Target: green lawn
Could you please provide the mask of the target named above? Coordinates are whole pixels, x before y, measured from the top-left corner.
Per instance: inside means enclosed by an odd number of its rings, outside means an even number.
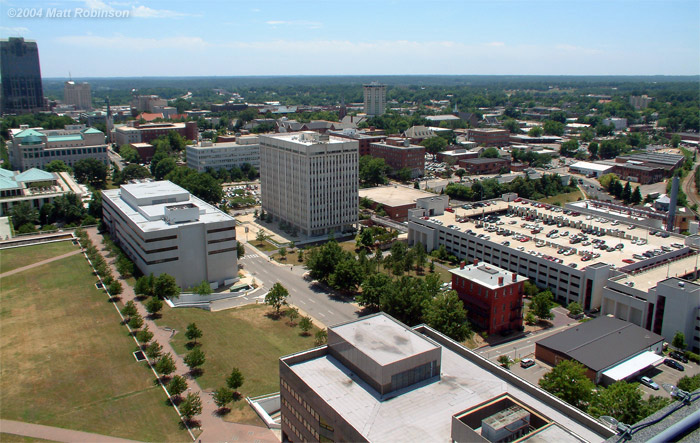
[[[563,206],[564,204],[577,201],[582,200],[584,197],[580,191],[574,191],[574,192],[556,195],[556,196],[549,197],[538,200],[538,201],[550,204],[554,204],[558,203]]]
[[[135,361],[131,353],[135,350],[135,344],[120,324],[120,318],[104,293],[94,288],[95,279],[84,257],[77,255],[0,279],[0,361],[0,418],[9,419],[60,427],[144,441],[186,441],[190,436],[179,428],[177,413],[167,405],[163,391],[153,383],[154,377],[146,365]]]
[[[21,436],[13,434],[5,433],[0,433],[0,440],[4,443],[47,443],[54,442],[51,440],[47,440],[30,437]]]
[[[77,246],[73,245],[71,241],[62,241],[58,242],[37,245],[7,249],[0,251],[0,273],[3,273],[60,255],[77,250]]]
[[[301,336],[299,327],[289,327],[286,317],[275,320],[264,315],[272,311],[267,305],[249,305],[236,309],[214,312],[193,308],[165,308],[161,319],[157,320],[158,326],[169,326],[178,331],[171,341],[176,352],[183,354],[188,352],[185,346],[188,341],[184,334],[188,324],[194,322],[203,332],[201,343],[206,356],[203,375],[197,379],[203,389],[215,389],[225,385],[225,379],[234,367],[238,367],[246,379],[239,391],[244,396],[255,396],[279,391],[279,357],[314,347],[315,328],[310,332],[311,336]],[[235,421],[259,424],[254,412],[242,400],[235,403],[233,413]]]

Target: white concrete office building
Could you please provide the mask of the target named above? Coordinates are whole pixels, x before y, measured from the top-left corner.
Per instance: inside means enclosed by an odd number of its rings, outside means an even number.
[[[184,189],[168,181],[149,181],[122,185],[119,189],[103,190],[103,218],[113,239],[119,244],[144,274],[152,273],[156,276],[165,273],[173,275],[182,289],[193,287],[205,280],[214,288],[234,283],[237,279],[237,245],[234,218],[192,195]]]
[[[64,85],[64,98],[63,102],[66,104],[75,106],[77,109],[90,111],[92,108],[91,89],[89,84],[85,82],[81,83],[77,83],[73,81],[67,81]]]
[[[363,85],[364,97],[364,112],[369,116],[381,115],[384,114],[386,107],[386,85],[380,84],[376,82],[373,82],[369,84]]]
[[[247,163],[259,170],[260,168],[260,149],[258,136],[244,136],[237,137],[235,142],[213,143],[210,141],[206,140],[197,145],[188,145],[186,149],[187,166],[200,172],[205,172],[209,167],[215,170],[222,169],[230,169],[235,166],[240,168],[243,164]]]
[[[304,132],[260,136],[260,165],[262,208],[277,219],[288,223],[297,228],[302,235],[315,237],[335,233],[352,231],[358,220],[358,141],[325,135],[310,131]]]

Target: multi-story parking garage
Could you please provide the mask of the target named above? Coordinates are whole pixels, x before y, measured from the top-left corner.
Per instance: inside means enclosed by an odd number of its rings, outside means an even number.
[[[429,252],[443,245],[451,254],[469,262],[477,259],[525,276],[538,286],[549,288],[560,303],[567,304],[576,300],[589,312],[595,312],[603,306],[606,285],[611,278],[626,274],[631,276],[647,273],[662,266],[667,272],[665,277],[686,277],[696,273],[695,251],[688,246],[694,238],[641,227],[632,221],[628,223],[527,200],[511,197],[512,201],[499,200],[477,203],[430,216],[422,208],[409,211],[409,244],[423,243]],[[647,328],[647,309],[643,313],[625,319]],[[665,316],[663,311],[650,314],[661,316],[651,320],[651,324],[662,323]],[[693,300],[699,296],[695,293],[688,296]],[[629,309],[617,311],[629,313]],[[655,330],[669,329],[659,327]]]

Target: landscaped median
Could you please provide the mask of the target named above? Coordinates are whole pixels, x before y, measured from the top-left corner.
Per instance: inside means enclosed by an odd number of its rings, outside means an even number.
[[[0,374],[0,418],[36,423],[143,441],[185,441],[190,439],[188,433],[179,427],[177,414],[169,405],[161,388],[153,383],[153,374],[145,364],[136,362],[132,354],[136,347],[105,293],[95,287],[96,278],[84,257],[79,254],[0,279],[0,321],[2,325],[0,352],[2,367]],[[42,258],[36,257],[35,263],[45,259],[45,249],[39,247],[32,250],[21,248],[1,252],[0,259],[12,261],[15,254],[42,250]],[[56,256],[66,252],[60,249]]]

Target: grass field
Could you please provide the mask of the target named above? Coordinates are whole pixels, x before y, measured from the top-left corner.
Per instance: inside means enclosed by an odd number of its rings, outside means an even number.
[[[79,249],[69,241],[62,241],[60,242],[48,243],[44,244],[7,249],[0,251],[0,274],[35,263]]]
[[[54,442],[51,440],[37,439],[37,438],[21,436],[7,433],[0,433],[0,440],[4,443],[49,443]]]
[[[554,204],[558,203],[563,206],[564,204],[577,201],[583,199],[584,197],[580,191],[576,191],[570,193],[562,194],[538,200],[538,201],[550,204]]]
[[[95,279],[85,259],[80,254],[0,279],[0,358],[3,363],[0,372],[0,417],[10,419],[145,441],[185,441],[190,438],[179,426],[177,414],[167,405],[163,391],[153,383],[154,376],[144,363],[136,363],[131,353],[135,350],[135,344],[120,324],[118,315],[104,293],[94,288]]]
[[[239,367],[245,378],[244,384],[239,390],[243,396],[255,396],[279,391],[279,357],[314,347],[315,328],[310,332],[311,336],[301,336],[299,327],[289,327],[286,317],[275,320],[266,316],[272,309],[265,305],[249,305],[236,309],[214,312],[193,308],[164,309],[162,318],[156,321],[161,326],[170,326],[178,331],[171,341],[177,353],[184,354],[188,352],[185,346],[188,341],[184,334],[188,324],[194,322],[204,333],[199,341],[206,356],[203,375],[198,378],[198,382],[203,389],[215,389],[225,385],[225,379],[234,367]],[[232,420],[245,423],[260,424],[255,414],[244,401],[237,401],[232,408]]]

